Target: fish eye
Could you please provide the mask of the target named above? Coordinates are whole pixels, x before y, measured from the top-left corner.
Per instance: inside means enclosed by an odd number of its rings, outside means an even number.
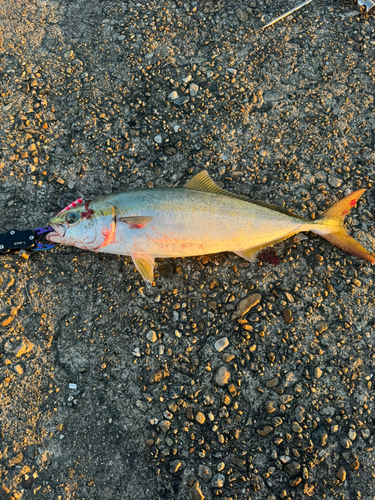
[[[73,224],[78,221],[80,217],[79,213],[75,212],[71,212],[67,214],[66,218],[66,222],[69,224]]]

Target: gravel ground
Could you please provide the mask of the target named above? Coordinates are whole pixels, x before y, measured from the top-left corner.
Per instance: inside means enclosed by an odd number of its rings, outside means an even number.
[[[95,254],[64,246],[25,259],[15,253],[2,256],[0,272],[0,410],[0,499],[103,499],[244,499],[375,499],[374,410],[374,272],[371,266],[311,235],[298,243],[288,239],[253,265],[232,254],[158,261],[154,288],[147,290],[129,258]],[[192,1],[8,0],[0,4],[0,182],[1,230],[41,226],[73,199],[128,189],[182,184],[204,168],[227,190],[281,206],[311,218],[354,189],[370,188],[348,219],[350,232],[374,253],[374,149],[375,19],[360,17],[348,0],[318,0],[263,32],[261,26],[292,7],[296,2],[200,0]]]

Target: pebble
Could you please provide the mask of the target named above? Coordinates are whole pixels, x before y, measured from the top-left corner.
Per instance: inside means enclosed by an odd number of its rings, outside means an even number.
[[[354,440],[356,439],[356,431],[353,429],[349,429],[349,434],[348,432],[349,439],[353,441]]]
[[[312,432],[311,437],[312,441],[319,446],[323,446],[322,447],[326,446],[328,438],[328,435],[324,426],[319,426]]]
[[[161,135],[157,135],[154,137],[154,141],[158,144],[161,144],[162,142],[162,137]]]
[[[252,308],[257,305],[261,301],[262,297],[259,293],[254,293],[241,300],[237,307],[236,311],[233,313],[231,319],[235,320],[243,316],[249,312],[251,308]]]
[[[14,366],[14,370],[17,374],[22,375],[24,373],[24,369],[23,369],[22,365],[18,364]]]
[[[175,473],[181,468],[182,464],[183,463],[179,460],[172,460],[174,461],[170,462],[170,471],[171,473]]]
[[[69,50],[64,53],[64,58],[69,59],[74,59],[74,52],[71,50]]]
[[[170,429],[171,425],[171,422],[168,420],[162,420],[159,425],[162,432],[166,432]]]
[[[284,319],[287,324],[291,323],[293,320],[291,309],[287,308],[286,308],[281,311],[283,315]]]
[[[342,183],[341,179],[338,178],[331,175],[328,175],[328,183],[331,187],[335,188],[339,188],[342,184]]]
[[[191,500],[202,500],[205,498],[200,488],[199,481],[196,481],[194,485],[190,488],[189,493]]]
[[[151,330],[146,334],[146,337],[149,341],[153,343],[156,342],[157,338],[157,335],[155,331]]]
[[[184,84],[185,83],[189,83],[192,79],[192,75],[188,75],[187,77],[183,79]]]
[[[346,471],[344,467],[342,466],[341,465],[338,471],[337,470],[336,477],[342,482],[344,482],[346,478]]]
[[[284,387],[289,387],[295,384],[297,381],[298,380],[297,377],[293,372],[288,372],[290,373],[287,373],[284,385]]]
[[[175,104],[179,106],[184,104],[190,100],[191,99],[187,96],[184,96],[180,97],[174,101],[174,105]]]
[[[237,9],[236,11],[236,15],[238,19],[242,22],[247,22],[249,17],[248,14],[241,9]]]
[[[353,461],[350,466],[351,470],[356,470],[358,469],[360,464],[359,463],[358,459],[357,459]]]
[[[21,463],[24,457],[22,452],[20,452],[11,459],[10,459],[8,463],[8,467],[12,467]]]
[[[180,126],[178,125],[174,125],[173,129],[175,133],[178,133],[180,129]]]
[[[198,411],[195,417],[195,420],[202,425],[203,423],[204,425],[205,420],[205,416],[202,412]]]
[[[168,97],[170,97],[168,98],[174,101],[177,99],[178,99],[179,95],[178,95],[177,91],[174,91],[170,93]]]
[[[271,379],[266,382],[266,387],[271,388],[272,388],[278,385],[279,384],[279,380],[276,376],[276,378]]]
[[[229,344],[229,341],[227,337],[223,337],[225,338],[219,339],[214,343],[214,345],[215,349],[219,352],[220,352],[226,348]]]
[[[274,407],[274,403],[271,401],[267,403],[266,407],[267,413],[272,413],[276,411],[276,408]]]
[[[292,427],[293,432],[297,433],[301,433],[303,429],[302,428],[297,422],[293,422]]]
[[[267,436],[268,435],[273,431],[273,427],[269,426],[265,426],[262,428],[257,430],[258,434],[263,437]]]
[[[362,429],[361,432],[362,436],[364,439],[368,439],[370,436],[370,430],[368,429]]]
[[[319,379],[322,375],[323,373],[321,369],[319,368],[321,367],[316,367],[315,370],[315,378]]]
[[[12,106],[12,103],[8,103],[10,104],[3,106],[2,110],[4,111],[8,111]]]
[[[283,99],[283,95],[278,91],[272,91],[272,90],[264,93],[264,100],[267,101],[279,101]]]
[[[77,385],[74,383],[69,383],[69,389],[71,390],[75,390],[77,389]]]
[[[291,461],[284,466],[284,471],[290,476],[294,476],[298,474],[300,470],[301,466],[298,461]]]
[[[213,476],[211,483],[214,488],[219,488],[223,487],[225,482],[225,478],[223,474],[218,473]]]
[[[229,381],[231,377],[231,374],[229,370],[225,365],[221,365],[216,369],[214,377],[214,380],[217,385],[221,387],[228,385]]]
[[[344,437],[340,439],[340,443],[343,448],[347,449],[351,447],[352,443],[350,439],[346,437]]]
[[[200,464],[198,468],[198,475],[204,480],[210,480],[212,477],[212,470],[208,467],[204,465]]]
[[[198,94],[199,88],[199,86],[197,84],[193,83],[191,85],[190,83],[189,91],[191,96],[194,97]]]

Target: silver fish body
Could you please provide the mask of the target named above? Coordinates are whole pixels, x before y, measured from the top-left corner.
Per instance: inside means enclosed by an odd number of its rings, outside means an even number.
[[[154,259],[164,257],[184,257],[231,251],[249,260],[253,260],[257,252],[263,248],[302,231],[313,231],[329,240],[329,234],[343,231],[337,217],[343,217],[341,212],[319,220],[309,221],[280,209],[262,204],[224,191],[213,182],[204,170],[188,182],[184,188],[171,188],[129,191],[102,196],[94,199],[82,206],[64,211],[50,221],[56,232],[49,235],[50,241],[74,246],[88,250],[124,255],[131,255],[137,268],[148,283],[153,280]],[[347,201],[347,205],[360,197],[362,192]]]

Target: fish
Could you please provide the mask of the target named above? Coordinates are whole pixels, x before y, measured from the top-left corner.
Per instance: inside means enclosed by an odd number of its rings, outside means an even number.
[[[47,235],[48,241],[92,251],[131,256],[135,266],[147,284],[152,285],[154,277],[155,258],[190,257],[231,251],[252,263],[263,249],[301,232],[312,232],[324,238],[337,247],[361,259],[375,263],[375,257],[347,233],[343,223],[346,216],[364,193],[364,189],[357,190],[336,203],[318,219],[309,220],[279,207],[225,191],[212,180],[207,171],[203,170],[180,188],[137,189],[100,196],[86,202],[79,199],[50,220],[49,224],[54,230]]]

